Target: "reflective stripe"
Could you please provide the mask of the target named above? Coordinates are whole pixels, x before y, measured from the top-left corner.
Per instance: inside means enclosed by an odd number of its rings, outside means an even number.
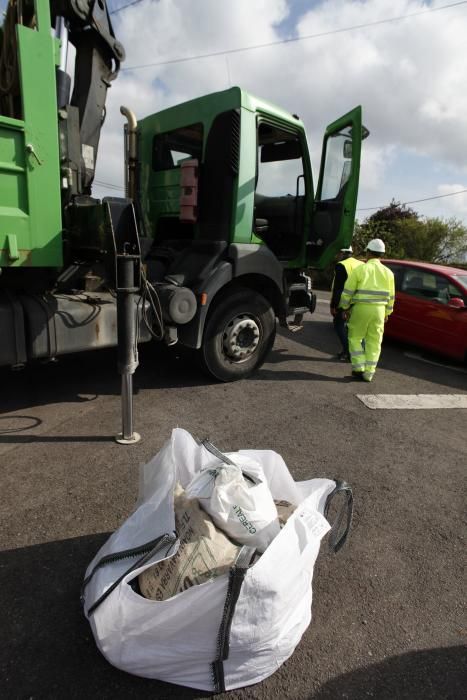
[[[376,368],[377,362],[371,361],[366,361],[366,365],[367,365],[375,366]]]
[[[370,294],[367,294],[364,290],[360,290],[355,296],[354,294],[354,299],[363,297],[367,297],[370,298],[375,301],[384,302],[389,301],[389,296],[378,296]]]
[[[352,296],[355,292],[355,290],[350,290],[346,288],[344,288],[342,292],[342,294],[346,294],[350,296]]]
[[[371,295],[367,295],[364,291],[360,291],[358,294],[354,296],[354,300],[364,298],[369,298],[373,301],[375,301],[381,303],[388,302],[390,297],[386,296],[382,297],[378,297]]]
[[[389,292],[387,291],[380,291],[364,289],[358,289],[354,292],[357,293],[355,294],[362,293],[370,295],[387,296],[389,297]]]
[[[364,369],[365,367],[365,363],[353,363],[352,361],[352,369],[355,370],[362,368]]]
[[[351,357],[362,355],[366,354],[363,352],[365,351],[355,351],[350,353]]]
[[[385,305],[387,304],[386,300],[378,299],[373,299],[359,298],[353,300],[353,303],[359,303],[374,304]]]

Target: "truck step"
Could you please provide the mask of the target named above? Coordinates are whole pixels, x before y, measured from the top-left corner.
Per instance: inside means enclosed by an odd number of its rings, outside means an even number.
[[[299,331],[303,330],[303,326],[302,322],[303,318],[303,314],[298,311],[295,314],[293,321],[290,322],[286,321],[286,326],[289,331],[293,333],[299,332]],[[306,312],[309,309],[305,309]]]
[[[287,323],[287,330],[288,330],[293,333],[295,333],[303,330],[303,325],[298,325],[291,323]]]

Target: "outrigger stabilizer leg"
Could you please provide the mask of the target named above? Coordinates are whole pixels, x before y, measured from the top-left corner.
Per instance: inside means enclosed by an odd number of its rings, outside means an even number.
[[[133,428],[133,375],[138,365],[138,335],[137,324],[138,306],[136,297],[141,287],[141,256],[139,239],[133,204],[130,199],[116,198],[105,198],[104,202],[107,208],[107,221],[110,226],[114,243],[115,253],[115,287],[117,296],[118,371],[122,378],[121,389],[122,421],[122,431],[114,438],[119,444],[134,444],[140,440],[140,436]]]
[[[118,369],[122,379],[121,389],[122,421],[122,432],[115,437],[116,441],[121,444],[132,444],[140,441],[140,435],[133,430],[133,375],[138,365],[138,358],[136,324],[136,310],[135,295],[139,290],[139,286],[135,286],[135,268],[139,263],[137,256],[129,255],[118,255],[117,260],[117,322],[118,344]]]

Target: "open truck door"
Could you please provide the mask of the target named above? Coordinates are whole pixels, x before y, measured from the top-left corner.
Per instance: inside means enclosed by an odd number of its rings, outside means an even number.
[[[310,237],[307,248],[308,250],[307,261],[310,266],[322,269],[332,261],[338,250],[351,244],[353,232],[359,179],[361,147],[361,142],[370,133],[362,125],[362,111],[360,105],[327,127],[324,137],[319,176],[314,204]]]

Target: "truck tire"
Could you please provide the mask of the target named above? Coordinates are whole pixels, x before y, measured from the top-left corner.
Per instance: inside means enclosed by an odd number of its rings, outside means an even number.
[[[200,363],[204,371],[219,381],[228,382],[245,378],[261,366],[274,343],[276,328],[275,315],[270,303],[260,293],[238,286],[230,295],[222,298],[216,305],[208,317],[204,331],[203,342],[199,352]]]

